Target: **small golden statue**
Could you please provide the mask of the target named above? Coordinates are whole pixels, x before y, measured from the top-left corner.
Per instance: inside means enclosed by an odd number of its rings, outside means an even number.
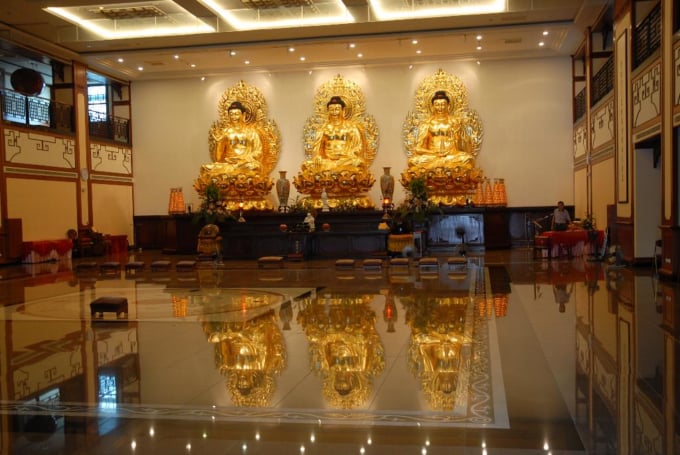
[[[299,193],[306,195],[315,208],[322,208],[324,204],[322,198],[325,189],[328,198],[327,203],[330,208],[349,204],[359,208],[370,208],[374,206],[366,194],[375,182],[374,176],[370,173],[369,168],[375,157],[378,145],[378,129],[373,117],[365,113],[365,103],[363,94],[356,84],[345,80],[339,75],[318,89],[315,98],[315,115],[307,120],[303,134],[305,158],[298,175],[294,178],[293,183]]]
[[[206,187],[214,182],[220,189],[220,204],[226,211],[247,210],[270,210],[274,207],[268,197],[274,184],[269,176],[278,160],[280,148],[280,133],[275,121],[267,119],[267,105],[260,91],[241,80],[236,86],[225,91],[218,105],[219,119],[212,124],[209,134],[209,147],[212,163],[202,166],[199,177],[194,183],[194,187],[201,197],[205,196]]]
[[[421,177],[425,179],[431,203],[448,206],[464,205],[477,186],[483,179],[483,172],[475,166],[475,161],[481,146],[483,133],[481,123],[476,112],[468,108],[466,89],[459,78],[448,74],[440,69],[433,75],[422,82],[416,92],[415,111],[408,114],[403,126],[403,139],[408,158],[408,168],[401,175],[401,184],[407,188],[412,180]]]

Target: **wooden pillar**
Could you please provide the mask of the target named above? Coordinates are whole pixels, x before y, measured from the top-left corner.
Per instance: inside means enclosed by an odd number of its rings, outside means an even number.
[[[678,139],[673,123],[676,86],[675,67],[676,63],[673,49],[674,35],[674,0],[662,0],[661,6],[662,18],[661,35],[662,77],[661,97],[662,101],[661,111],[662,115],[661,153],[662,187],[662,218],[660,224],[662,247],[662,255],[659,273],[662,278],[674,279],[680,276],[680,228],[678,224],[678,190],[679,186],[678,177]]]
[[[79,228],[88,227],[92,227],[92,205],[90,176],[91,162],[89,150],[89,128],[87,82],[87,67],[79,62],[73,62],[74,98],[75,138],[75,145],[76,165],[80,173],[80,178],[77,183],[78,197],[77,206]]]

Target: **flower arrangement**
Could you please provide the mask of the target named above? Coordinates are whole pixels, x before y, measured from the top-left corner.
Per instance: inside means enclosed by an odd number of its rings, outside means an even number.
[[[212,182],[207,185],[203,194],[199,194],[201,201],[200,207],[195,216],[193,221],[197,223],[202,221],[206,224],[213,224],[235,218],[230,211],[226,209],[226,202],[222,199],[220,189],[216,182]]]
[[[596,229],[596,225],[595,218],[590,215],[589,215],[582,221],[581,225],[584,229],[588,230],[592,230]]]
[[[436,205],[430,201],[426,184],[425,177],[419,177],[411,180],[407,189],[407,198],[395,209],[396,215],[409,224],[424,224],[427,220],[429,215],[437,212],[441,213],[441,209]]]

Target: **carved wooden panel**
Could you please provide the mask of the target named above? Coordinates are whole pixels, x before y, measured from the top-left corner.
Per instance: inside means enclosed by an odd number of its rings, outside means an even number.
[[[20,164],[69,169],[75,169],[75,142],[73,138],[69,137],[42,134],[38,132],[31,132],[9,128],[4,129],[5,159],[6,163]]]
[[[129,147],[121,145],[97,143],[92,143],[90,147],[92,170],[96,172],[102,172],[128,175],[132,175],[132,151]]]
[[[591,128],[592,136],[591,141],[593,151],[594,150],[607,143],[614,140],[614,131],[615,127],[614,118],[614,102],[612,98],[609,102],[605,103],[592,113],[591,120],[592,123]]]
[[[633,124],[634,128],[642,125],[646,122],[659,116],[661,111],[661,71],[660,64],[655,64],[647,71],[633,81],[632,86],[632,102]]]

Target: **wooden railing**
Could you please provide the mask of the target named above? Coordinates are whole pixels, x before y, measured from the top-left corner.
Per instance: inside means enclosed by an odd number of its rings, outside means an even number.
[[[639,24],[635,29],[633,37],[632,47],[633,59],[633,70],[641,64],[655,52],[661,46],[661,6],[659,2]]]
[[[0,92],[0,106],[3,122],[39,129],[49,130],[58,133],[75,134],[74,110],[73,106],[44,98],[24,95],[18,92],[2,88]],[[128,119],[102,114],[98,112],[90,111],[88,115],[89,125],[89,133],[92,138],[109,140],[130,145],[130,123]]]

